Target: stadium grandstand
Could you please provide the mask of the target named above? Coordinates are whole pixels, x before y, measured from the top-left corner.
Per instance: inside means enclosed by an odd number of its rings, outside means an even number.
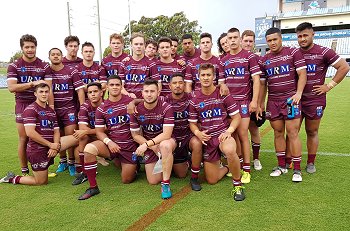
[[[315,31],[314,43],[331,48],[336,51],[336,52],[350,64],[350,0],[316,0],[312,1],[308,0],[279,0],[278,11],[275,15],[256,18],[255,21],[256,45],[257,50],[261,52],[261,54],[266,54],[267,46],[264,36],[267,29],[273,26],[281,29],[282,33],[283,45],[294,47],[298,47],[297,39],[295,31],[296,26],[303,22],[308,22],[312,23]],[[328,68],[327,77],[333,76],[335,73],[335,68]]]

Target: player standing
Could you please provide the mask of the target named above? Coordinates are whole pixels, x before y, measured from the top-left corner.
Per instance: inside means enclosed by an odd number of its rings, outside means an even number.
[[[314,31],[311,23],[305,22],[300,24],[296,27],[296,31],[300,50],[304,57],[307,65],[307,80],[301,100],[302,108],[302,119],[305,118],[305,128],[307,136],[307,144],[308,156],[306,170],[308,173],[312,173],[316,172],[315,164],[314,164],[319,142],[318,131],[321,120],[326,104],[326,93],[328,92],[343,80],[349,71],[349,66],[344,59],[340,58],[333,50],[313,43],[314,35]],[[325,76],[329,66],[333,66],[337,71],[331,81],[327,84],[325,84]]]
[[[36,56],[37,41],[34,36],[27,34],[20,37],[20,46],[23,54],[22,57],[10,64],[7,71],[7,79],[8,89],[11,93],[15,93],[15,105],[16,125],[19,139],[18,142],[18,153],[22,174],[25,175],[29,173],[27,157],[26,156],[26,146],[28,140],[23,123],[22,113],[27,106],[35,101],[35,97],[33,91],[34,87],[40,83],[45,83],[44,78],[51,86],[51,80],[48,76],[49,65],[37,57]]]
[[[195,47],[193,40],[193,38],[191,34],[184,34],[182,37],[183,56],[183,57],[186,62],[186,63],[190,60],[196,58],[200,56],[200,50],[196,48]]]
[[[302,54],[299,49],[282,46],[282,40],[281,31],[277,28],[271,28],[266,31],[265,37],[271,52],[262,57],[261,61],[265,76],[260,79],[265,85],[265,92],[267,82],[268,94],[268,99],[266,109],[266,116],[270,121],[271,126],[274,130],[274,141],[276,154],[278,161],[278,167],[274,168],[269,176],[276,177],[288,172],[285,159],[286,151],[286,144],[285,133],[286,131],[290,144],[290,148],[294,169],[294,173],[292,179],[293,182],[302,182],[302,177],[300,168],[301,158],[301,143],[299,137],[299,130],[301,113],[300,108],[300,101],[306,82],[306,64]],[[263,97],[259,98],[264,101]],[[287,105],[287,100],[290,105]],[[292,112],[294,110],[294,116]]]
[[[149,39],[151,40],[147,40],[145,44],[145,55],[148,59],[152,61],[156,61],[157,57],[156,56],[158,48],[158,43],[156,41]]]
[[[248,129],[250,121],[250,113],[258,111],[258,101],[260,86],[260,74],[262,73],[259,66],[257,58],[254,54],[241,48],[241,44],[240,31],[236,28],[230,28],[227,33],[227,40],[230,47],[230,53],[228,54],[221,60],[224,67],[226,78],[226,84],[231,94],[238,105],[242,119],[237,129],[237,133],[241,144],[243,157],[243,168],[242,183],[249,183],[251,178],[250,171],[250,147],[248,135]]]
[[[220,53],[219,58],[220,59],[221,59],[226,56],[226,54],[230,52],[230,48],[227,42],[227,33],[222,33],[219,37],[217,41],[217,45],[219,53]]]
[[[83,61],[84,60],[77,56],[77,55],[79,48],[80,42],[78,37],[76,36],[68,35],[64,40],[64,44],[67,51],[67,53],[65,57],[63,58],[62,62],[64,65],[73,66],[74,66]]]

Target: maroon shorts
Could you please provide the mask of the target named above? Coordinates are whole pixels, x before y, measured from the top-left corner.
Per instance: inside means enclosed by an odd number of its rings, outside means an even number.
[[[180,142],[176,142],[177,144],[177,145],[173,153],[174,153],[174,160],[173,164],[176,164],[183,163],[189,160],[189,142],[192,137],[193,136],[189,136],[188,138]]]
[[[25,123],[23,121],[22,114],[26,107],[32,103],[33,102],[16,102],[15,107],[15,111],[16,123],[21,123],[21,124]]]
[[[133,152],[132,151],[128,151],[124,150],[120,152],[116,157],[116,158],[120,160],[121,163],[127,164],[131,164],[135,165],[136,164],[133,160],[132,162],[132,156]]]
[[[158,157],[152,150],[148,149],[145,152],[143,157],[145,165],[146,164],[148,164],[157,162],[159,158]]]
[[[301,104],[296,105],[292,105],[294,106],[294,118],[288,118],[287,116],[288,114],[287,105],[286,101],[274,101],[268,100],[266,110],[266,118],[271,121],[278,120],[289,120],[296,119],[301,117]]]
[[[240,101],[236,101],[237,105],[239,109],[240,114],[242,118],[250,118],[249,107],[249,105],[251,101],[249,100],[242,100]]]
[[[54,158],[49,158],[48,155],[47,151],[41,152],[31,152],[27,151],[27,157],[31,165],[33,171],[43,171],[48,169],[50,165],[54,164]]]
[[[213,137],[208,141],[205,143],[208,145],[203,145],[203,158],[205,162],[213,162],[217,161],[221,159],[221,151],[219,147],[220,143],[218,137]]]
[[[59,127],[62,128],[66,127],[70,125],[76,125],[77,123],[77,116],[76,109],[74,108],[70,109],[55,109],[57,115],[57,119]]]
[[[322,118],[324,111],[326,107],[326,105],[321,103],[312,105],[302,102],[302,116],[309,120],[318,120]]]

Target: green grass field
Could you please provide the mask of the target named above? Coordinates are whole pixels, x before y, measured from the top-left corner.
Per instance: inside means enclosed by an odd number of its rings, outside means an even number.
[[[291,182],[292,172],[277,178],[269,177],[270,170],[276,165],[276,156],[269,150],[273,150],[273,131],[268,132],[262,139],[262,148],[261,159],[264,169],[259,172],[252,170],[252,182],[246,186],[246,200],[242,202],[234,202],[230,194],[232,181],[227,177],[213,187],[203,182],[203,189],[199,192],[190,192],[171,207],[166,207],[171,200],[164,203],[160,198],[160,186],[151,186],[147,184],[144,171],[135,183],[123,185],[120,178],[120,171],[113,166],[103,167],[99,165],[97,180],[102,194],[85,201],[78,201],[77,197],[88,187],[87,183],[77,186],[70,185],[73,179],[67,172],[50,179],[47,186],[38,187],[4,184],[0,184],[0,211],[1,217],[0,230],[123,230],[127,229],[136,222],[145,223],[149,218],[158,214],[149,211],[162,204],[158,211],[167,210],[146,228],[146,230],[283,230],[317,231],[322,230],[349,230],[350,220],[350,209],[349,150],[350,126],[346,119],[350,112],[350,79],[348,78],[329,93],[327,108],[321,124],[319,151],[324,153],[316,159],[317,172],[311,176],[304,171],[302,184]],[[17,135],[14,119],[14,96],[5,89],[0,91],[0,116],[1,120],[0,127],[0,175],[10,170],[20,173],[17,155]],[[172,178],[172,191],[176,196],[188,186],[189,178],[183,179]],[[302,129],[301,136],[305,152],[305,133]],[[53,171],[57,168],[58,158],[49,170]],[[305,167],[306,155],[304,154],[301,168]],[[266,123],[262,129],[266,128],[270,123]]]
[[[0,68],[0,75],[1,75],[5,76],[7,73],[7,68]]]

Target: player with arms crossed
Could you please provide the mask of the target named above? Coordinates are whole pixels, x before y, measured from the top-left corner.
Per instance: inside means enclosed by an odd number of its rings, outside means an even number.
[[[212,64],[202,64],[199,68],[199,73],[201,84],[201,89],[194,92],[189,107],[189,116],[190,128],[194,135],[203,143],[204,155],[204,168],[206,179],[209,184],[215,184],[221,179],[230,171],[232,172],[232,178],[233,188],[232,193],[234,200],[241,201],[245,199],[245,196],[241,181],[240,164],[236,151],[236,143],[231,134],[236,130],[241,119],[238,108],[231,95],[221,96],[220,92],[214,84],[214,77],[215,69]],[[221,151],[227,158],[228,166],[223,167],[220,165]],[[229,123],[227,116],[231,117],[231,123]]]
[[[349,66],[344,59],[340,58],[333,50],[313,43],[314,35],[314,31],[311,23],[305,22],[300,24],[296,27],[296,31],[300,50],[304,57],[307,65],[307,80],[301,100],[302,108],[302,118],[305,118],[305,128],[307,136],[307,143],[308,157],[306,169],[307,173],[312,173],[316,172],[315,164],[314,164],[319,142],[318,133],[319,126],[323,115],[323,112],[326,106],[326,93],[328,92],[343,80],[349,71]],[[325,85],[325,76],[329,66],[333,66],[337,71],[335,75],[329,83]]]
[[[58,152],[78,144],[78,140],[72,136],[65,136],[60,138],[60,134],[55,112],[55,111],[47,105],[50,93],[50,89],[48,83],[39,83],[35,88],[34,94],[36,98],[35,102],[29,105],[23,112],[23,120],[26,134],[29,138],[26,150],[26,154],[31,164],[34,176],[20,176],[16,175],[12,172],[10,172],[0,180],[1,183],[6,182],[15,184],[36,185],[43,185],[48,183],[48,167],[54,163],[54,158],[58,153]]]

